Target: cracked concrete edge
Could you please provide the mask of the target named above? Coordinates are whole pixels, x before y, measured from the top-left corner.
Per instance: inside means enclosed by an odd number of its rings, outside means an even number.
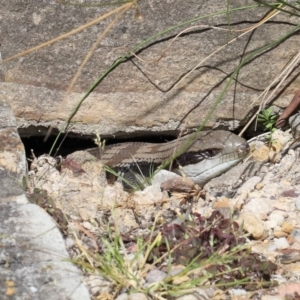
[[[63,238],[51,217],[41,207],[30,203],[21,187],[21,181],[26,172],[26,159],[23,145],[19,137],[14,116],[8,103],[0,98],[0,136],[1,140],[0,149],[0,239],[1,246],[0,251],[0,289],[1,299],[30,299],[37,300],[46,298],[50,300],[64,299],[81,300],[90,299],[89,292],[82,282],[82,276],[77,267],[70,262]]]

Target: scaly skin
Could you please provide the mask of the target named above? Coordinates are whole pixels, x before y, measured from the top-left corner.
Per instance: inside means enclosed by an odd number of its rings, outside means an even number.
[[[224,172],[243,159],[249,153],[249,146],[244,139],[230,132],[222,130],[204,131],[197,134],[191,134],[184,136],[172,141],[160,144],[151,143],[131,142],[117,144],[108,146],[100,153],[98,148],[88,149],[87,151],[101,160],[106,165],[123,174],[126,179],[127,175],[133,178],[132,173],[143,173],[147,178],[152,167],[152,170],[163,164],[167,169],[171,163],[171,171],[176,172],[183,173],[197,184],[202,185],[212,178],[217,176]]]

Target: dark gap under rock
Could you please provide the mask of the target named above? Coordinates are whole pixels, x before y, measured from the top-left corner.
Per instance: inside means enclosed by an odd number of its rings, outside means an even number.
[[[62,134],[60,138],[59,138],[50,156],[58,156],[60,155],[64,157],[73,152],[90,148],[97,147],[93,140],[96,137],[77,135],[73,133],[66,136]],[[44,141],[45,136],[28,136],[23,128],[22,133],[20,133],[21,139],[24,145],[27,157],[31,159],[32,155],[31,150],[33,150],[35,156],[39,156],[43,154],[49,154],[51,148],[56,138],[56,135],[53,135],[48,138],[47,141]],[[174,139],[176,135],[165,135],[160,132],[157,132],[156,135],[146,133],[142,136],[132,136],[128,135],[128,137],[124,136],[116,138],[112,137],[104,138],[106,142],[106,145],[114,144],[124,142],[142,142],[159,143],[163,143]]]

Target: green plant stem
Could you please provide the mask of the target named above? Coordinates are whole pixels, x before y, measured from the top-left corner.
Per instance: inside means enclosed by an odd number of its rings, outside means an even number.
[[[292,5],[287,1],[279,1],[280,4],[283,5],[287,6],[293,9],[294,11],[285,10],[286,9],[281,8],[281,6],[278,6],[278,2],[277,5],[273,3],[267,3],[263,1],[259,0],[253,0],[258,3],[262,6],[263,6],[278,10],[288,14],[291,15],[295,16],[300,17],[300,14],[295,13],[295,11],[300,11],[299,10],[299,7],[294,6]]]

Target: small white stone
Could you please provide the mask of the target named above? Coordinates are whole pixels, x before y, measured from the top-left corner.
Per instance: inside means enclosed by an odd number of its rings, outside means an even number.
[[[281,237],[283,238],[274,239],[274,243],[277,249],[285,249],[289,248],[290,245],[289,244],[287,240],[285,239],[287,238]]]
[[[28,203],[28,201],[25,195],[23,194],[21,195],[15,196],[14,201],[19,204],[23,204]]]
[[[128,300],[128,294],[124,293],[122,294],[121,294],[114,300]]]
[[[266,228],[265,230],[264,224],[259,218],[252,213],[250,212],[243,212],[245,213],[241,213],[237,221],[239,224],[243,226],[245,231],[249,233],[256,239],[262,239],[266,237],[267,233]]]
[[[134,293],[128,296],[130,297],[126,298],[129,300],[147,300],[149,299],[145,294],[141,293]]]
[[[29,287],[29,288],[32,293],[36,293],[38,289],[36,287],[32,286]]]
[[[269,214],[273,209],[271,205],[270,200],[266,198],[253,198],[255,199],[251,199],[244,207],[244,212],[251,212],[256,216],[260,218]]]
[[[158,282],[163,280],[167,275],[166,273],[157,269],[155,269],[150,271],[149,271],[145,278],[148,283]]]
[[[65,244],[67,249],[69,249],[73,247],[75,243],[73,239],[69,237],[68,236],[65,240]]]
[[[273,295],[265,295],[261,297],[261,300],[284,300],[286,299],[282,297],[277,295],[271,296]]]
[[[247,291],[243,289],[230,289],[229,292],[229,294],[236,296],[245,295],[247,294]]]
[[[270,243],[272,244],[268,245],[267,250],[268,252],[272,252],[276,251],[277,247],[275,244],[276,243]]]
[[[296,243],[300,244],[300,232],[297,230],[293,230],[291,234],[293,236]]]
[[[178,300],[195,300],[202,299],[192,294],[187,294],[189,295],[184,295],[177,298],[175,299]],[[207,299],[209,298],[204,298]]]
[[[300,198],[297,198],[295,202],[295,203],[297,210],[299,210],[300,212]]]
[[[277,222],[275,221],[274,221],[268,220],[270,221],[266,221],[264,224],[266,229],[269,230],[275,228],[277,226]]]
[[[89,222],[86,221],[81,224],[84,228],[89,230],[90,231],[94,231],[95,229],[95,227]]]
[[[248,193],[254,190],[256,185],[261,181],[261,177],[258,176],[254,176],[250,178],[237,190],[237,195],[239,195],[245,193],[245,192]]]
[[[152,181],[152,185],[154,185],[158,184],[159,188],[160,187],[162,183],[167,181],[171,179],[177,178],[181,178],[182,177],[177,174],[176,173],[165,170],[160,170],[154,175]]]
[[[292,138],[292,134],[286,131],[279,130],[275,130],[272,134],[272,139],[275,140],[279,141],[283,148],[290,140],[291,142]]]
[[[206,290],[208,290],[208,289],[194,288],[191,292],[187,291],[186,293],[187,294],[176,298],[176,300],[197,300],[202,299],[204,300],[212,298],[208,296]]]
[[[284,217],[280,214],[275,213],[271,213],[269,216],[269,221],[272,221],[276,223],[276,225],[280,226],[284,221]]]

